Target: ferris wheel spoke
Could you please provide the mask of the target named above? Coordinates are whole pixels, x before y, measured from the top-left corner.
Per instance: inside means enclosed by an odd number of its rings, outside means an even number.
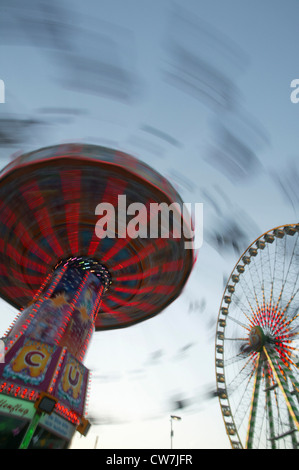
[[[253,440],[257,414],[257,404],[259,395],[261,379],[262,375],[262,367],[260,355],[259,356],[255,372],[255,376],[253,388],[253,392],[250,411],[249,418],[248,433],[247,435],[246,448],[252,448]]]
[[[251,281],[251,283],[254,294],[257,307],[257,308],[259,311],[261,307],[260,302],[258,299],[258,295],[256,287],[255,279],[258,278],[259,280],[260,286],[262,286],[263,299],[264,297],[263,281],[260,278],[260,276],[255,263],[253,260],[252,265],[250,262],[249,269],[249,273]],[[254,268],[254,275],[252,272],[253,270],[253,266]]]
[[[235,307],[237,307],[237,312],[241,313],[241,315],[245,317],[249,324],[253,323],[252,322],[252,318],[254,315],[254,311],[251,307],[251,309],[248,309],[248,306],[243,302],[242,302],[241,298],[235,295],[234,299],[235,303]],[[228,319],[232,319],[232,315],[229,315]]]
[[[228,390],[234,402],[235,410],[234,418],[237,428],[238,429],[244,426],[247,427],[246,418],[247,412],[250,406],[251,398],[249,391],[256,372],[256,363],[255,363],[248,359],[241,369],[237,372],[228,385]],[[240,390],[242,390],[242,394],[240,394]]]
[[[285,326],[288,326],[296,320],[299,316],[299,309],[297,314],[295,311],[293,318],[292,316],[286,323],[285,321]],[[299,287],[296,292],[292,297],[285,308],[283,313],[286,314],[287,310],[289,307],[291,303],[299,292]]]
[[[229,337],[225,337],[225,340],[228,341],[236,342],[245,341],[248,339],[244,337],[237,338]]]
[[[291,267],[293,263],[294,257],[298,257],[297,252],[296,250],[298,241],[298,233],[296,236],[296,240],[294,244],[291,256],[289,260],[289,262],[285,278],[284,286],[285,286],[288,279],[288,277],[291,271]],[[297,281],[299,274],[297,270],[297,272]],[[296,285],[296,283],[293,284]],[[285,258],[286,260],[286,257]]]
[[[232,316],[228,316],[228,319],[232,321],[237,324],[243,328],[248,331],[250,331],[250,328],[245,323],[240,321],[241,320],[238,320]]]
[[[251,386],[252,381],[254,376],[254,370],[252,370],[246,374],[240,383],[236,383],[233,390],[230,386],[231,395],[233,393],[238,394],[238,390],[240,390],[240,385],[243,384],[243,393],[239,396],[235,406],[235,420],[239,429],[243,424],[247,426],[246,418],[246,414],[251,402],[251,397],[248,392]]]
[[[234,355],[233,355],[225,360],[225,365],[228,366],[235,363],[239,363],[244,362],[244,356],[242,352]],[[244,368],[247,364],[247,361],[245,365]]]
[[[296,241],[294,245],[290,259],[288,265],[286,272],[283,273],[283,277],[282,284],[278,298],[277,303],[277,308],[278,308],[282,298],[291,270],[292,263],[295,256],[298,239],[298,235]],[[288,296],[290,296],[289,302],[287,303],[287,307],[284,308],[287,309],[292,300],[293,300],[298,292],[298,288],[296,293],[294,295],[294,290],[298,284],[297,284],[299,277],[299,273],[297,270],[296,280],[292,282],[293,288],[292,293]],[[286,256],[283,258],[286,259]]]
[[[252,300],[254,300],[258,307],[258,303],[257,298],[251,300],[249,295],[248,292],[248,287],[246,283],[246,288],[243,282],[239,282],[241,287],[247,303],[249,307],[246,308],[247,314],[246,316],[250,322],[251,323],[250,319],[254,318],[256,313],[256,310],[252,304]],[[241,299],[239,299],[238,307],[240,308],[240,303],[243,307],[244,310],[244,302],[241,301]],[[241,309],[241,311],[245,316],[245,312]]]

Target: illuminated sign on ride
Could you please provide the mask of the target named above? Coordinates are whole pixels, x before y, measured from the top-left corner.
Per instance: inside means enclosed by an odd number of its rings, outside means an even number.
[[[12,386],[9,392],[7,386],[3,389],[8,393],[16,393],[17,388],[30,387],[37,392],[48,392],[59,400],[59,403],[65,405],[75,412],[83,414],[87,388],[89,380],[89,376],[88,369],[77,360],[74,356],[64,349],[58,346],[54,346],[27,338],[23,334],[16,342],[6,356],[7,364],[0,364],[0,373],[5,380]]]
[[[34,407],[33,403],[25,402],[24,400],[15,398],[13,397],[5,396],[0,398],[0,414],[7,414],[23,418],[31,419],[34,413]]]

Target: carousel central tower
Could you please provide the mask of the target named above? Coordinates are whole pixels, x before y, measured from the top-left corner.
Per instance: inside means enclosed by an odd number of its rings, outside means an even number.
[[[119,195],[126,196],[127,205],[138,202],[147,207],[152,203],[176,204],[183,208],[182,200],[168,181],[144,163],[122,152],[92,145],[66,144],[41,149],[21,156],[8,165],[0,174],[0,297],[20,312],[2,338],[5,344],[5,359],[0,365],[0,448],[67,448],[76,429],[84,435],[88,427],[86,407],[90,373],[83,363],[92,335],[96,331],[127,327],[157,315],[179,296],[190,274],[194,261],[194,249],[185,249],[185,243],[192,238],[192,227],[179,210],[175,216],[181,220],[181,237],[176,236],[148,238],[131,238],[127,235],[99,238],[94,230],[98,219],[94,209],[102,202],[116,207]],[[143,221],[146,227],[151,223],[149,214]]]

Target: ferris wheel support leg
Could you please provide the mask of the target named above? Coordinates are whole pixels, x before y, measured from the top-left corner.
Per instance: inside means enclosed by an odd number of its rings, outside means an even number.
[[[273,413],[271,398],[270,387],[270,381],[269,376],[270,375],[266,374],[266,407],[268,414],[269,423],[270,437],[271,447],[273,450],[276,449],[275,438],[274,426]]]
[[[298,444],[295,433],[293,432],[291,435],[292,442],[293,448],[294,449],[298,449]],[[294,423],[289,413],[289,422],[291,431],[294,431],[295,429]]]
[[[293,421],[299,431],[299,411],[295,403],[292,395],[288,388],[283,385],[283,382],[285,382],[285,378],[284,378],[282,373],[276,362],[272,360],[267,350],[264,345],[263,350],[267,358],[269,364],[272,370],[278,385],[285,399],[288,409],[290,415]],[[287,376],[290,374],[286,371],[284,365],[277,355],[276,359],[281,368],[285,372]],[[297,384],[293,384],[295,386],[299,387]]]
[[[35,413],[31,421],[23,439],[20,445],[19,449],[27,449],[30,443],[35,431],[42,416],[41,413],[35,412]]]
[[[247,435],[246,446],[247,449],[251,449],[253,444],[254,430],[256,421],[257,411],[257,405],[258,399],[261,380],[262,374],[262,365],[261,356],[259,355],[254,382],[253,394],[252,398],[249,418],[249,422]]]

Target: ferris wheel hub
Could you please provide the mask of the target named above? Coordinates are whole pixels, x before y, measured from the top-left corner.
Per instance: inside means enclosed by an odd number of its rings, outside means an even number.
[[[260,352],[265,344],[266,340],[266,336],[264,333],[263,329],[259,326],[255,326],[250,330],[249,337],[249,341],[251,349],[257,352]]]

